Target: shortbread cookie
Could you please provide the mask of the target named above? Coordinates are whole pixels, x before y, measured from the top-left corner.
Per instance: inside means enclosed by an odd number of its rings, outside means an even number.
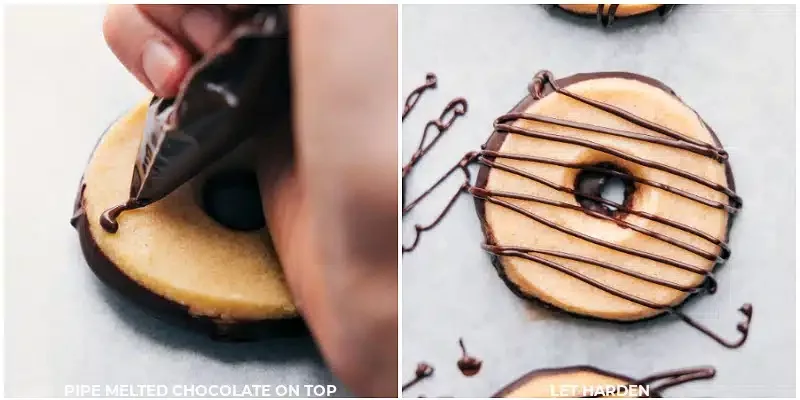
[[[563,368],[535,370],[523,376],[499,391],[492,397],[499,398],[545,398],[566,397],[570,398],[627,397],[661,397],[661,391],[669,387],[696,380],[713,378],[716,372],[713,368],[705,367],[682,369],[655,374],[645,378],[637,379],[587,366],[574,366]]]
[[[131,171],[137,157],[149,104],[143,103],[108,129],[97,146],[85,171],[72,222],[79,232],[81,245],[89,265],[99,278],[128,297],[164,315],[176,316],[219,335],[245,338],[254,333],[272,335],[302,331],[302,326],[265,227],[255,180],[244,156],[235,152],[228,158],[210,167],[160,201],[119,215],[118,231],[112,233],[102,225],[104,211],[125,202],[129,196]],[[279,328],[269,333],[261,327]]]
[[[652,317],[678,306],[691,294],[715,289],[712,268],[730,255],[726,242],[732,215],[742,204],[735,192],[727,156],[712,130],[668,88],[653,79],[629,73],[581,74],[555,81],[548,72],[542,72],[534,79],[530,95],[494,124],[496,129],[480,154],[481,165],[473,193],[486,237],[485,248],[495,256],[495,263],[501,276],[517,295],[536,299],[572,313],[609,320],[632,321]],[[620,179],[626,188],[623,204],[616,204],[600,197],[605,185],[612,178]]]

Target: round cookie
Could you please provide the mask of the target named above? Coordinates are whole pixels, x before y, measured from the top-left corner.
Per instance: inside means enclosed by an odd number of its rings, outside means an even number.
[[[535,370],[526,374],[505,387],[491,397],[496,398],[528,398],[581,397],[661,397],[661,390],[683,383],[696,380],[713,378],[716,372],[713,368],[704,367],[670,371],[660,373],[641,379],[635,379],[623,375],[601,370],[590,366],[574,366],[571,367]]]
[[[137,156],[149,103],[144,102],[113,124],[101,138],[85,171],[72,223],[78,230],[83,251],[89,265],[100,279],[133,300],[166,316],[171,316],[222,337],[245,339],[253,336],[294,334],[304,331],[304,325],[298,317],[281,268],[263,223],[243,221],[227,225],[246,230],[228,228],[207,214],[204,205],[217,218],[231,212],[218,205],[209,208],[209,202],[219,198],[230,203],[231,193],[243,192],[251,195],[257,191],[241,185],[256,182],[239,174],[230,175],[232,171],[247,171],[246,157],[233,156],[214,165],[160,201],[138,209],[128,211],[119,216],[119,230],[111,234],[101,227],[101,215],[106,210],[126,201],[129,195],[132,166]],[[226,177],[239,176],[230,184],[219,183]],[[247,147],[246,143],[234,153],[241,153]]]
[[[704,290],[713,291],[711,272],[716,264],[729,256],[726,242],[732,213],[740,206],[725,153],[711,129],[669,89],[653,79],[626,73],[581,74],[556,81],[563,91],[618,108],[658,125],[648,127],[559,92],[541,81],[548,73],[537,76],[533,92],[512,110],[511,115],[500,118],[484,150],[475,190],[477,211],[481,219],[489,251],[495,255],[494,262],[501,277],[516,294],[541,301],[574,314],[610,320],[633,321],[653,317],[681,304],[689,295]],[[611,176],[621,178],[626,187],[626,200],[615,209],[597,199]],[[676,139],[655,130],[677,133],[685,139]],[[542,117],[535,120],[521,117],[520,113]],[[640,298],[647,306],[624,296]],[[493,157],[497,154],[528,157]]]
[[[617,6],[613,11],[614,15],[618,17],[624,17],[638,15],[654,11],[663,5],[655,4],[626,4],[608,5],[586,4],[560,4],[559,7],[565,10],[578,14],[594,15],[598,13],[608,16],[612,11],[612,6]]]
[[[547,369],[532,371],[508,385],[492,396],[494,398],[541,398],[564,397],[589,397],[595,393],[595,389],[609,385],[615,386],[620,385],[626,385],[635,380],[631,378],[610,373],[591,367],[568,367],[570,368]],[[627,396],[606,396],[610,397],[629,397]]]
[[[561,4],[556,6],[566,12],[580,16],[591,17],[596,17],[605,28],[611,26],[616,18],[620,18],[642,15],[657,12],[663,17],[671,12],[675,5],[645,4]]]

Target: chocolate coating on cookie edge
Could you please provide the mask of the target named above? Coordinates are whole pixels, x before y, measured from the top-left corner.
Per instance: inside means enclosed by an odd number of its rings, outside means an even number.
[[[81,179],[70,224],[77,230],[82,251],[88,265],[93,272],[101,281],[124,297],[148,310],[153,311],[158,318],[207,334],[214,339],[229,341],[244,341],[265,338],[308,336],[308,329],[301,317],[279,319],[252,321],[222,321],[213,317],[193,315],[186,306],[161,296],[151,291],[129,277],[108,258],[99,247],[91,232],[88,219],[83,205],[86,183]]]
[[[672,12],[677,5],[675,4],[664,4],[653,10],[625,16],[617,16],[616,12],[620,4],[611,4],[607,9],[604,4],[599,4],[593,13],[581,13],[564,8],[557,4],[545,5],[548,10],[556,9],[565,14],[587,19],[596,19],[603,28],[610,28],[616,19],[628,19],[639,18],[655,14],[662,18],[662,20],[667,18]]]

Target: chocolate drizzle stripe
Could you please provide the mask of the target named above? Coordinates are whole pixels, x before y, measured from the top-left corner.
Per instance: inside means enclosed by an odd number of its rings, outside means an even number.
[[[587,13],[570,10],[559,5],[544,5],[548,10],[550,9],[557,8],[568,14],[584,17],[593,18],[598,21],[603,28],[610,28],[617,19],[622,16],[618,16],[618,11],[620,4],[612,4],[608,9],[608,13],[606,16],[606,9],[604,4],[600,4],[595,8],[593,13]],[[629,18],[642,16],[655,13],[663,20],[672,12],[676,5],[674,4],[664,4],[653,10],[641,12],[624,16],[624,18]]]
[[[727,160],[728,155],[725,150],[687,136],[651,121],[644,119],[619,107],[592,99],[572,92],[564,89],[554,80],[551,72],[547,71],[542,71],[537,73],[531,85],[535,92],[534,97],[538,95],[541,99],[541,85],[549,84],[555,92],[569,97],[637,125],[672,138],[678,140],[700,146],[716,150],[722,158],[717,161],[721,162]]]
[[[470,187],[469,191],[474,197],[494,204],[499,205],[528,217],[538,222],[551,228],[597,245],[635,256],[648,259],[654,261],[699,274],[706,274],[705,270],[696,267],[679,261],[644,251],[622,246],[596,238],[557,224],[547,219],[532,213],[512,203],[492,197],[486,190],[475,187]]]
[[[705,289],[692,286],[683,286],[676,283],[649,276],[641,273],[629,270],[607,263],[578,255],[555,251],[536,249],[520,246],[506,246],[502,248],[505,252],[526,253],[535,253],[582,262],[618,272],[626,275],[688,293],[698,293]],[[492,252],[496,246],[486,245],[481,246],[486,250]],[[709,281],[716,282],[711,274],[704,274]],[[716,287],[714,283],[709,283],[709,287]]]
[[[414,240],[410,246],[402,246],[402,253],[413,251],[419,243],[421,233],[432,229],[441,222],[458,199],[462,193],[470,187],[469,182],[471,178],[470,172],[466,166],[473,161],[477,153],[468,153],[459,163],[454,166],[435,183],[408,205],[404,206],[402,215],[404,216],[412,210],[425,198],[451,176],[453,172],[460,170],[465,176],[465,180],[457,192],[456,191],[437,218],[432,222],[427,225],[415,225],[415,236]]]
[[[723,161],[727,158],[727,154],[723,151],[708,144],[700,142],[694,143],[673,139],[666,139],[650,135],[617,129],[604,127],[591,124],[565,120],[557,118],[533,114],[521,113],[509,113],[497,119],[496,123],[503,123],[520,119],[535,121],[555,125],[602,133],[615,136],[678,148],[697,154],[712,158],[716,161]]]
[[[589,148],[647,167],[655,169],[675,175],[692,181],[724,194],[732,198],[735,204],[739,204],[741,200],[735,193],[726,187],[690,173],[664,164],[628,154],[619,150],[596,143],[589,140],[575,138],[558,135],[535,130],[532,130],[501,123],[495,125],[495,129],[500,132],[517,134],[530,137],[577,145]]]
[[[626,221],[622,219],[614,218],[596,211],[585,208],[579,205],[571,204],[565,202],[552,200],[541,197],[510,192],[500,191],[486,190],[478,188],[473,188],[472,193],[482,191],[480,197],[494,196],[534,202],[560,208],[564,208],[585,213],[600,219],[614,223],[622,227],[627,228],[690,252],[711,261],[717,261],[718,257],[701,249],[681,241],[639,226]]]
[[[421,97],[424,92],[430,89],[435,89],[437,86],[437,76],[433,73],[428,73],[426,76],[426,82],[422,85],[414,89],[407,97],[404,104],[404,108],[402,116],[402,120],[405,120],[406,116],[414,109]]]
[[[435,370],[430,364],[423,362],[419,362],[415,370],[415,376],[410,380],[402,385],[402,390],[403,392],[417,384],[423,380],[428,378],[432,376]]]
[[[704,232],[690,226],[645,212],[633,209],[624,205],[600,197],[583,194],[579,194],[573,189],[560,185],[554,183],[545,179],[510,166],[492,161],[482,156],[477,159],[479,163],[491,168],[495,168],[530,179],[559,191],[580,196],[611,206],[624,213],[635,215],[658,222],[700,237],[718,246],[722,249],[721,258],[726,259],[730,256],[730,251],[726,243]],[[605,169],[588,166],[583,167],[578,164],[571,164],[575,167],[565,165],[566,163],[548,163],[563,166],[570,168],[585,169],[590,171],[603,172],[607,172],[613,176],[617,176],[637,181],[634,176],[621,173],[614,174],[619,171],[609,171]],[[520,159],[525,156],[512,155],[485,150],[480,153],[496,158],[503,158]],[[720,207],[713,208],[723,208],[724,204],[719,203]],[[714,204],[703,203],[712,206]],[[686,197],[692,199],[692,197]]]
[[[605,4],[599,4],[597,10],[597,16],[598,20],[603,27],[610,27],[613,23],[616,17],[616,12],[620,4],[610,4],[607,17],[604,12]]]
[[[539,256],[531,254],[539,251],[534,249],[520,248],[525,250],[515,250],[520,247],[510,247],[487,245],[482,246],[486,251],[498,256],[507,256],[521,258],[541,264],[552,268],[601,290],[634,303],[638,304],[651,309],[660,310],[664,310],[671,309],[669,305],[658,304],[624,292],[620,290],[607,285],[581,273],[568,268],[560,264]],[[627,276],[632,274],[625,273]]]
[[[590,171],[603,173],[620,178],[634,181],[666,191],[713,208],[726,210],[729,214],[735,214],[739,211],[740,206],[735,207],[697,195],[669,185],[617,171],[586,164],[578,163],[572,163],[541,157],[516,154],[504,153],[488,150],[481,150],[480,155],[496,158],[501,158],[550,164],[573,169],[580,169]],[[558,186],[533,175],[514,169],[530,179],[534,180],[558,190]],[[514,168],[504,164],[494,163],[490,167],[495,165],[499,168]],[[480,158],[486,160],[485,156]],[[493,163],[487,160],[486,162]]]
[[[405,178],[424,155],[428,153],[430,150],[450,128],[457,119],[466,114],[468,107],[467,101],[463,98],[456,98],[447,104],[440,115],[438,119],[430,120],[426,125],[423,131],[423,134],[417,149],[409,161],[403,168],[401,177]],[[431,128],[436,128],[437,132],[430,141],[426,144],[427,139]]]
[[[717,245],[723,250],[721,257],[725,259],[729,256],[730,251],[725,243],[699,230],[665,218],[654,216],[651,214],[635,210],[620,204],[604,199],[600,197],[577,193],[575,190],[556,184],[537,176],[504,164],[491,161],[484,157],[479,157],[478,162],[489,167],[505,171],[540,183],[559,191],[577,195],[604,203],[618,208],[618,210],[635,215],[646,216],[652,216],[658,219],[658,222],[662,222],[666,224],[704,238]],[[608,171],[610,175],[617,176],[606,169],[598,168],[587,168],[587,170],[592,171],[598,170],[603,172]],[[627,178],[634,178],[630,175],[620,174]],[[487,154],[487,150],[480,153]]]

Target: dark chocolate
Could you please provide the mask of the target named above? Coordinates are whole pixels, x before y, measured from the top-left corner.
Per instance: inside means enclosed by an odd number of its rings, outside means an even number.
[[[437,119],[431,120],[426,124],[420,141],[417,149],[407,164],[403,166],[402,173],[402,177],[405,178],[424,155],[428,153],[431,149],[452,126],[455,121],[460,117],[466,114],[468,107],[467,101],[463,98],[458,97],[447,104]],[[429,142],[427,141],[429,133],[432,128],[435,128],[437,132]]]
[[[470,377],[476,375],[480,370],[482,366],[482,361],[473,356],[468,355],[463,341],[463,338],[459,338],[458,342],[462,352],[462,356],[457,362],[457,366],[464,376]]]
[[[117,219],[123,211],[129,210],[137,208],[136,204],[134,200],[130,200],[123,204],[118,205],[106,210],[101,214],[100,221],[100,226],[107,232],[112,233],[116,233],[119,227]]]
[[[402,392],[412,387],[421,381],[432,376],[435,370],[430,364],[423,362],[419,362],[415,370],[415,376],[409,381],[402,385]]]
[[[411,112],[419,101],[423,93],[428,90],[437,88],[437,76],[433,73],[428,73],[426,76],[426,82],[422,85],[414,89],[406,98],[404,104],[404,108],[402,116],[402,120],[405,120],[406,116]]]
[[[465,99],[461,98],[456,98],[447,105],[438,119],[429,121],[424,128],[423,135],[416,151],[412,156],[410,161],[403,167],[402,182],[402,205],[405,209],[406,203],[406,177],[417,163],[432,147],[447,130],[451,127],[453,122],[459,117],[464,115],[467,110],[467,103]],[[413,90],[406,98],[402,118],[403,122],[406,117],[415,107],[424,93],[428,90],[437,88],[438,82],[435,73],[428,73],[426,76],[426,82]],[[429,129],[433,127],[437,128],[438,132],[427,146],[425,144]],[[447,121],[443,120],[448,116],[448,113],[452,113],[450,117]]]
[[[715,262],[715,268],[731,255],[726,239],[720,240],[677,222],[631,209],[629,205],[614,203],[586,190],[579,192],[575,189],[562,186],[496,161],[502,158],[540,162],[618,177],[674,193],[710,207],[726,210],[729,214],[726,236],[728,237],[734,216],[742,206],[742,199],[734,193],[735,187],[728,158],[713,130],[704,123],[714,139],[715,145],[706,144],[636,116],[612,105],[589,99],[562,88],[589,79],[616,77],[637,80],[661,89],[679,99],[673,91],[654,79],[628,73],[609,73],[579,74],[556,81],[548,70],[537,73],[529,87],[529,94],[508,114],[495,120],[495,130],[480,152],[469,153],[426,191],[404,208],[404,214],[412,209],[453,173],[460,170],[464,175],[465,181],[433,223],[426,226],[416,225],[417,235],[412,245],[403,248],[403,252],[412,251],[418,243],[421,233],[432,228],[442,220],[462,192],[466,191],[474,197],[477,210],[487,241],[482,247],[490,253],[498,273],[512,291],[520,297],[532,298],[507,277],[500,257],[520,257],[551,267],[615,296],[667,314],[673,314],[724,346],[735,349],[746,341],[752,316],[752,306],[746,303],[739,310],[746,318],[736,328],[742,334],[736,341],[727,341],[671,306],[654,303],[618,290],[540,256],[545,255],[584,262],[694,295],[704,293],[714,293],[717,286],[713,273],[669,258],[604,241],[557,224],[499,198],[512,198],[539,202],[559,207],[582,211],[591,216],[613,221],[620,225],[694,253]],[[484,217],[484,202],[489,202],[505,207],[551,228],[601,246],[689,271],[706,277],[699,286],[687,287],[585,257],[562,252],[498,245]],[[729,199],[728,204],[716,202],[663,184],[642,179],[606,165],[589,165],[573,164],[535,156],[498,153],[507,134],[516,134],[585,146],[635,163],[683,177],[725,194]],[[571,126],[590,131],[635,139],[695,152],[725,165],[728,186],[720,185],[671,166],[650,161],[590,141],[516,127],[510,124],[519,119],[526,119],[566,126]],[[643,127],[661,133],[675,140],[659,142],[639,137],[633,133],[523,113],[532,103],[553,92],[564,95]],[[491,168],[497,168],[546,185],[554,189],[574,194],[581,199],[592,201],[592,207],[578,206],[522,194],[485,190]],[[719,247],[719,256],[704,251],[677,240],[624,221],[619,217],[627,212],[663,223],[705,239]],[[475,162],[481,164],[475,185],[470,185],[471,175],[467,166]],[[615,207],[615,214],[611,215],[597,210],[598,204]]]
[[[433,147],[446,132],[450,129],[457,118],[466,114],[468,107],[466,99],[459,97],[449,102],[442,112],[438,119],[430,120],[425,126],[422,137],[416,150],[411,159],[402,169],[402,193],[403,210],[402,215],[404,216],[414,208],[418,202],[446,180],[450,173],[460,168],[469,177],[469,172],[466,168],[466,163],[462,166],[454,166],[449,173],[445,175],[416,200],[410,204],[406,205],[405,187],[406,178],[417,164]],[[416,232],[414,241],[409,247],[403,246],[402,248],[404,253],[412,250],[417,246],[421,233],[435,227],[441,220],[446,212],[432,223],[426,226],[416,225],[415,228]],[[427,137],[431,128],[436,128],[437,132],[430,142],[426,143]],[[445,209],[448,210],[454,205],[459,193],[456,193],[451,199]]]
[[[623,381],[628,385],[638,386],[641,385],[649,385],[649,397],[654,398],[658,398],[662,397],[662,391],[668,388],[692,381],[711,379],[716,375],[716,370],[712,367],[701,367],[680,369],[662,372],[651,375],[644,378],[638,379],[590,366],[574,366],[570,367],[534,370],[526,374],[503,388],[492,396],[492,398],[501,398],[506,396],[537,377],[584,371],[603,375]],[[584,396],[585,398],[602,396]]]
[[[609,8],[607,13],[604,12],[605,6],[604,4],[598,4],[597,11],[597,16],[598,20],[603,27],[610,27],[613,23],[616,18],[616,12],[620,4],[613,4],[609,5]]]
[[[138,157],[133,169],[129,201],[125,207],[107,213],[108,218],[102,226],[113,229],[116,225],[115,218],[122,211],[145,206],[161,199],[195,176],[205,167],[232,150],[249,137],[268,130],[278,121],[290,113],[291,100],[288,21],[287,6],[260,6],[254,14],[242,20],[222,43],[190,70],[176,99],[154,98],[151,103]]]

